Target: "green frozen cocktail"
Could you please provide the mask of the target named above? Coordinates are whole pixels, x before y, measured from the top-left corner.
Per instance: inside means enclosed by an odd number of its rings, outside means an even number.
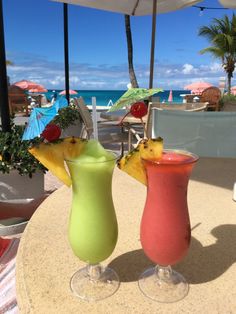
[[[116,244],[118,231],[116,217],[112,199],[111,188],[112,177],[116,156],[110,152],[105,151],[96,141],[90,141],[82,155],[73,161],[66,160],[71,175],[73,190],[73,195],[71,212],[69,226],[69,240],[74,253],[77,256],[82,260],[91,264],[99,263],[108,257],[112,252]]]
[[[113,294],[119,288],[119,280],[117,274],[111,269],[107,267],[103,267],[98,264],[110,256],[114,249],[117,241],[118,231],[116,216],[112,198],[112,176],[117,157],[114,153],[105,150],[97,140],[84,140],[77,138],[67,138],[60,142],[54,143],[43,143],[31,149],[31,153],[68,186],[72,183],[72,202],[69,223],[69,241],[74,254],[81,260],[87,263],[86,267],[79,270],[72,276],[71,283],[71,289],[80,298],[92,301],[103,299]],[[65,168],[64,161],[66,162],[69,172]]]

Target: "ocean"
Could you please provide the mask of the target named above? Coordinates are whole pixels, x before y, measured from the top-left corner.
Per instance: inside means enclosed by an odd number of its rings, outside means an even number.
[[[75,90],[79,93],[75,95],[71,95],[71,97],[78,97],[82,96],[84,99],[86,104],[90,105],[92,102],[91,98],[96,96],[96,100],[97,106],[106,106],[110,101],[110,104],[115,103],[125,92],[125,90],[78,90],[80,91]],[[173,98],[173,102],[182,103],[184,99],[179,95],[183,94],[187,94],[191,92],[190,91],[182,90],[173,90],[172,92]],[[164,91],[159,93],[153,96],[157,96],[160,97],[160,101],[163,102],[167,102],[170,90],[166,90]],[[55,92],[58,94],[62,91],[60,90],[48,90],[48,91],[45,95],[49,101],[52,99],[53,95]]]

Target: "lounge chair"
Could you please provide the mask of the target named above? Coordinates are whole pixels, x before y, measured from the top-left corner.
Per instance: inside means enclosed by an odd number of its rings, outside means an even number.
[[[219,88],[215,87],[211,87],[207,88],[203,91],[201,96],[199,96],[200,98],[200,102],[208,102],[208,106],[207,110],[210,111],[219,111],[220,109],[219,102],[221,98],[221,92]]]
[[[148,137],[152,137],[152,116],[153,110],[154,108],[161,111],[181,112],[185,112],[189,113],[192,112],[196,113],[202,111],[206,111],[208,106],[208,103],[176,103],[168,104],[157,102],[152,102],[154,103],[149,103],[148,110],[148,112],[146,122],[146,132]]]
[[[17,112],[23,112],[27,117],[29,114],[29,106],[30,104],[26,94],[25,94],[24,90],[17,86],[13,85],[10,85],[8,89],[9,108],[9,110],[11,115]]]
[[[120,143],[120,151],[122,156],[124,152],[124,143],[127,143],[129,147],[130,145],[132,131],[128,132],[129,131],[128,126],[122,127],[117,123],[113,123],[109,121],[100,121],[97,123],[98,129],[98,137],[99,141],[103,144],[111,144]],[[89,139],[93,136],[94,128],[93,122],[91,114],[82,97],[73,99],[75,104],[78,108],[83,122],[83,125],[80,137]],[[134,137],[138,139],[134,133]]]
[[[152,109],[151,136],[154,138],[161,136],[164,140],[164,148],[174,148],[187,150],[196,154],[202,157],[219,157],[236,158],[236,112],[197,112],[175,111],[158,110],[154,108]]]

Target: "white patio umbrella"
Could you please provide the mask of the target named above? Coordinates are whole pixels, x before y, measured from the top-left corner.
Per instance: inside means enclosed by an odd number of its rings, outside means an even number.
[[[157,13],[162,13],[177,10],[189,6],[191,6],[202,1],[198,0],[155,0],[157,1],[149,0],[91,0],[51,0],[53,1],[74,4],[79,5],[87,7],[99,9],[131,15],[151,15],[153,12],[153,2],[156,2],[157,8]]]
[[[129,15],[149,15],[153,13],[153,2],[156,2],[157,8],[156,13],[163,13],[172,11],[176,10],[202,2],[204,0],[153,0],[108,0],[51,0],[53,1],[74,4],[92,8],[100,9],[115,12],[117,12]],[[218,0],[224,7],[232,8],[236,8],[236,0]]]

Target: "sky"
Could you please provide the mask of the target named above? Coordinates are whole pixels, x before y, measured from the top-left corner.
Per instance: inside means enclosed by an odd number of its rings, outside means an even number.
[[[64,4],[45,0],[3,0],[4,29],[5,39],[6,58],[13,62],[13,66],[8,66],[7,71],[11,83],[24,79],[31,80],[41,84],[50,89],[65,89],[64,72],[63,5]],[[72,5],[68,5],[70,88],[78,90],[125,90],[129,82],[127,48],[124,19],[124,15]],[[218,86],[220,77],[226,76],[220,61],[207,54],[202,55],[198,52],[210,44],[204,37],[197,36],[200,26],[209,26],[213,18],[220,18],[227,14],[231,17],[236,10],[204,10],[202,16],[199,9],[191,7],[173,12],[157,15],[154,78],[154,87],[182,90],[186,85],[195,81],[206,81]],[[134,66],[139,86],[147,88],[149,80],[150,47],[151,37],[151,16],[132,16],[131,21],[131,26],[133,41],[133,56]],[[223,8],[217,0],[205,0],[199,5],[217,8]],[[232,79],[232,85],[236,85],[236,79]]]

